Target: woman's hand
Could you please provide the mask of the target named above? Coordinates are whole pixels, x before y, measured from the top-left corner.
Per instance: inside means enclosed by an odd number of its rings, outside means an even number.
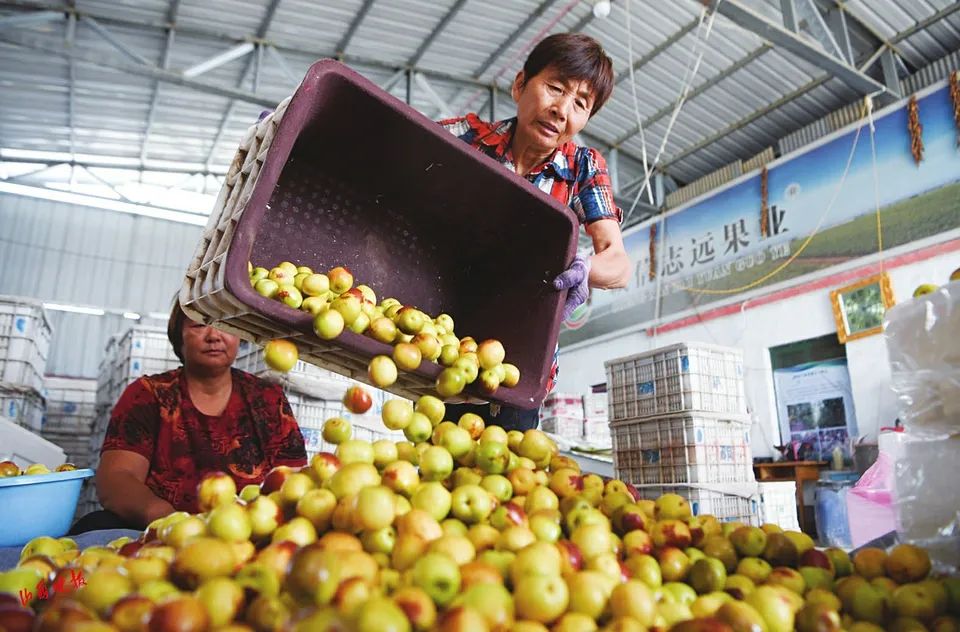
[[[553,282],[554,289],[560,291],[569,289],[563,309],[562,320],[567,320],[573,311],[587,300],[589,293],[590,258],[578,254],[568,269],[556,277]]]

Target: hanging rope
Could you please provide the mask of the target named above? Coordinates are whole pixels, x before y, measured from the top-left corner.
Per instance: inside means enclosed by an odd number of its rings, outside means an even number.
[[[648,276],[650,280],[654,280],[656,277],[656,248],[657,224],[653,223],[650,227],[649,242],[649,269]]]
[[[760,227],[760,232],[761,238],[769,237],[768,196],[768,169],[764,165],[761,171],[761,204]]]
[[[960,82],[958,82],[958,72],[950,72],[949,83],[949,93],[953,104],[954,112],[955,125],[957,129],[957,145],[960,146]]]
[[[923,159],[924,147],[922,137],[922,125],[919,119],[919,106],[915,95],[910,98],[908,105],[908,128],[911,140],[911,153],[915,162],[918,166]]]

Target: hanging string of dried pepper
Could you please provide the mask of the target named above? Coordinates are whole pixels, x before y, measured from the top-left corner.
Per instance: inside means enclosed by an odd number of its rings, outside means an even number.
[[[760,227],[760,233],[762,238],[769,237],[768,226],[769,217],[768,208],[768,171],[765,165],[761,172],[761,204]]]
[[[957,138],[957,143],[960,147],[960,81],[958,81],[958,72],[951,72],[949,79],[949,91],[954,110],[955,125],[958,131]]]
[[[657,227],[656,222],[650,225],[649,244],[649,270],[648,275],[650,280],[654,280],[656,277],[656,247]]]
[[[911,140],[911,153],[917,165],[923,160],[924,147],[922,137],[922,126],[919,119],[919,108],[916,96],[911,96],[908,105],[908,128]]]

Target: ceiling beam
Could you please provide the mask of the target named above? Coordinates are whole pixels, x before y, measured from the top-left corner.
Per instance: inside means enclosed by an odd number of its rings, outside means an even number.
[[[75,50],[67,50],[50,42],[49,38],[21,33],[0,32],[0,42],[19,46],[102,68],[110,68],[133,75],[150,78],[207,93],[240,100],[272,108],[278,102],[274,99],[260,96],[241,90],[215,84],[199,79],[189,79],[176,72],[165,70],[155,66],[138,64],[123,61],[111,56],[98,53]]]
[[[84,16],[82,20],[89,26],[104,40],[117,50],[133,61],[146,66],[152,66],[154,65],[137,52],[126,45],[121,41],[106,27],[102,25],[95,19],[89,16]]]
[[[407,63],[408,66],[416,66],[422,58],[427,50],[446,27],[456,16],[465,4],[467,0],[457,0],[453,6],[451,7],[432,31],[421,43],[415,52],[410,58]]]
[[[223,137],[227,126],[236,108],[238,100],[232,98],[221,119],[204,163],[209,168],[218,146]],[[258,28],[256,35],[258,39],[262,40],[268,32],[276,13],[280,0],[272,0]],[[257,55],[250,56],[236,86],[238,90],[243,89],[246,78],[259,58],[259,51]],[[253,93],[256,94],[256,86],[253,86]],[[264,44],[257,44],[258,48]],[[258,83],[255,79],[254,84]]]
[[[764,43],[714,76],[700,84],[686,95],[685,102],[689,102],[712,87],[746,66],[773,48],[770,44]],[[676,106],[676,101],[672,101],[642,122],[643,129],[648,129],[659,120],[672,114]],[[639,132],[641,126],[635,125],[613,142],[612,147],[619,147]]]
[[[351,40],[362,22],[372,7],[375,0],[364,0],[364,1],[348,28],[341,39],[337,44],[335,52],[337,57],[341,57],[345,54]]]
[[[700,0],[704,4],[744,29],[756,34],[780,49],[786,50],[798,57],[832,74],[858,92],[864,95],[887,91],[886,86],[839,59],[806,42],[798,35],[764,17],[745,5],[739,0]]]
[[[40,11],[38,12],[8,15],[0,17],[0,29],[29,26],[55,21],[64,20],[64,13],[55,11]]]
[[[687,23],[664,40],[656,45],[655,47],[632,63],[633,72],[635,72],[672,46],[689,33],[695,29],[700,22],[699,17]],[[631,71],[628,67],[615,77],[615,85],[619,84],[630,76]]]
[[[514,42],[523,33],[540,17],[555,4],[558,0],[543,0],[534,12],[528,15],[521,24],[516,27],[507,38],[503,40],[496,50],[493,51],[473,74],[475,78],[479,79],[501,56]]]
[[[179,23],[176,27],[178,35],[206,39],[208,44],[214,41],[226,42],[235,44],[246,41],[261,39],[261,43],[270,45],[282,54],[298,54],[314,58],[337,58],[350,65],[393,71],[406,67],[395,62],[358,55],[334,52],[306,46],[295,48],[277,45],[269,39],[257,37],[249,32],[227,31],[209,27],[186,26]],[[103,25],[115,25],[165,33],[169,25],[167,21],[119,17],[103,11],[85,10],[73,12],[80,17],[86,16],[93,17]],[[469,86],[488,88],[490,84],[479,80],[472,76],[458,75],[431,68],[417,67],[412,70],[423,74],[429,78]],[[59,11],[65,15],[71,11],[65,3],[40,0],[0,0],[0,7],[26,8],[35,11]]]
[[[185,163],[181,166],[174,164],[135,164],[124,162],[108,162],[79,158],[71,160],[62,160],[34,157],[8,156],[0,149],[0,162],[45,165],[52,167],[58,165],[67,165],[88,168],[110,169],[167,173],[200,174],[206,175],[221,176],[225,175],[227,171],[227,166],[217,169],[208,170],[194,163]]]
[[[181,0],[171,0],[167,13],[167,34],[160,62],[161,69],[168,70],[175,37],[175,27]],[[140,156],[141,163],[145,163],[147,158],[149,139],[154,122],[161,89],[161,83],[158,79],[154,84],[146,122]]]
[[[193,78],[215,69],[241,57],[248,55],[254,51],[256,45],[251,42],[243,42],[185,69],[181,73],[186,77]]]

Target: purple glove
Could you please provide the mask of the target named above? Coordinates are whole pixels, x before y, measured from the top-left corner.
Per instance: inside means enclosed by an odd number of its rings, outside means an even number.
[[[559,291],[566,289],[569,290],[565,301],[562,318],[566,321],[573,311],[587,300],[589,293],[588,281],[590,268],[590,257],[584,257],[578,254],[568,269],[556,277],[553,282],[554,288]]]

